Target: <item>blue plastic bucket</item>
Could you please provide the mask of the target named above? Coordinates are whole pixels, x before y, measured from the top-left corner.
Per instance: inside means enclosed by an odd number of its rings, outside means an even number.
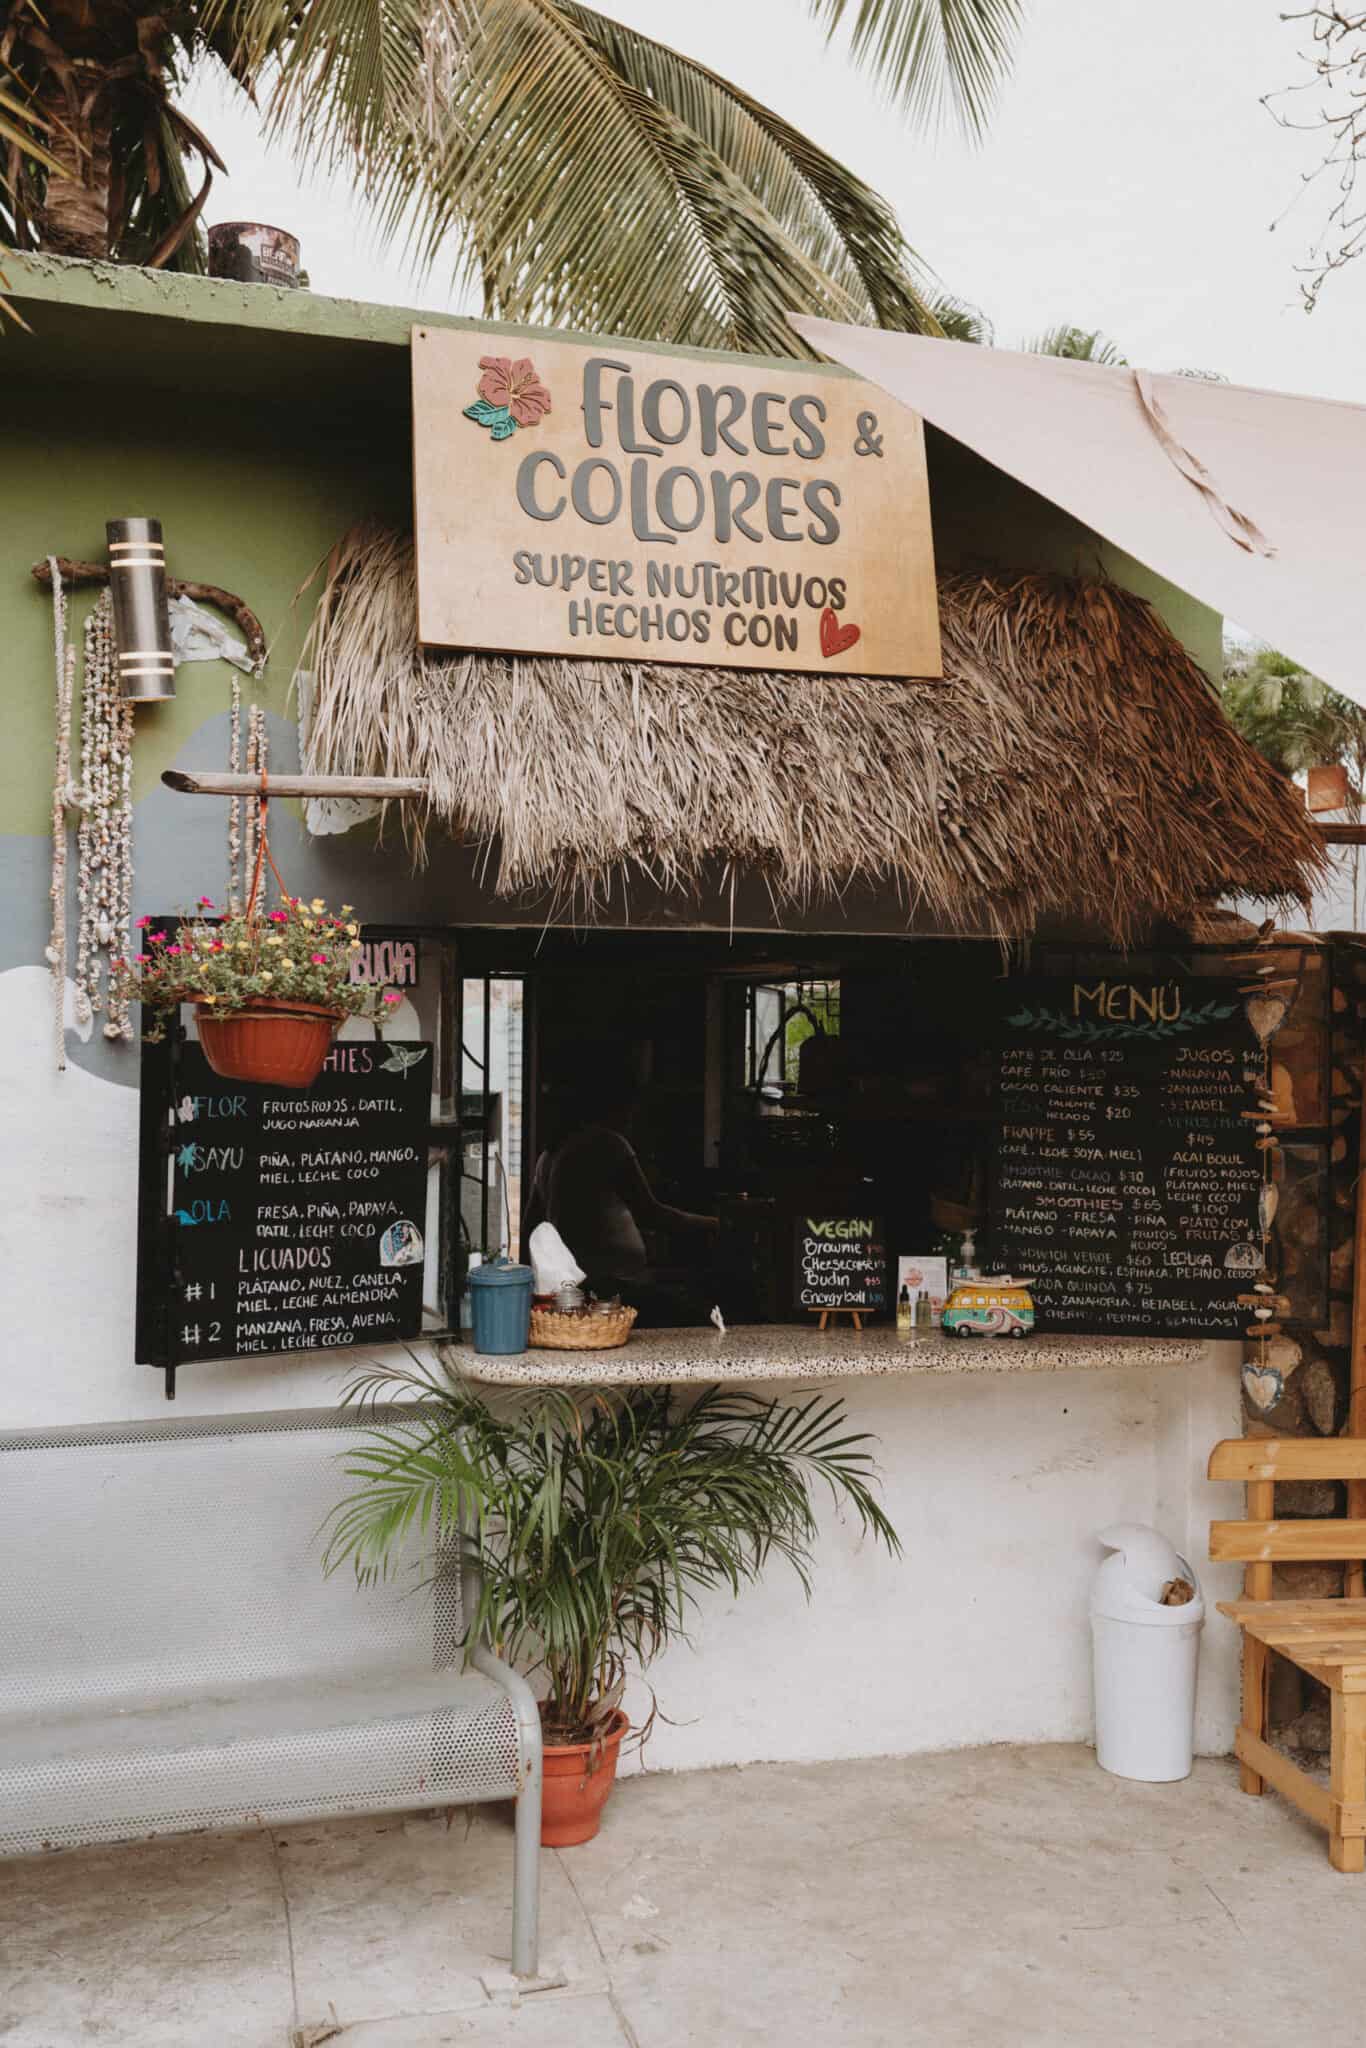
[[[532,1267],[501,1259],[471,1268],[467,1277],[470,1293],[473,1342],[476,1353],[503,1355],[523,1353],[528,1347],[533,1278]]]

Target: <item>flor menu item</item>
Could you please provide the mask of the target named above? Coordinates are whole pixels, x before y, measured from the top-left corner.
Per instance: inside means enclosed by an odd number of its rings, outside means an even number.
[[[996,1072],[1000,1133],[991,1202],[991,1251],[1002,1266],[1031,1275],[1039,1328],[1089,1334],[1241,1336],[1247,1319],[1236,1299],[1262,1265],[1258,1208],[1262,1177],[1255,1118],[1260,1070],[1259,1046],[1235,982],[1210,978],[1128,979],[1119,967],[1109,976],[1012,980],[1006,986]]]
[[[422,1307],[431,1059],[428,1045],[377,1041],[335,1044],[316,1083],[302,1092],[221,1080],[192,1043],[178,1051],[173,1119],[172,1198],[175,1271],[169,1336],[177,1363],[384,1342],[420,1334]]]
[[[801,1311],[880,1311],[886,1304],[886,1257],[881,1220],[866,1216],[798,1217],[796,1225],[796,1307]]]

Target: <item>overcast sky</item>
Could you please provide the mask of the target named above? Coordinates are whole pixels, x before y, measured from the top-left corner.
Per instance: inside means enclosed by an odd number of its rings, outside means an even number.
[[[1366,258],[1330,283],[1312,316],[1301,310],[1296,269],[1331,199],[1323,185],[1301,192],[1301,177],[1318,159],[1313,138],[1281,132],[1258,100],[1301,77],[1302,26],[1281,22],[1279,0],[1033,0],[1018,63],[983,145],[973,149],[952,135],[919,141],[807,22],[801,0],[601,0],[600,7],[720,69],[852,166],[895,205],[910,243],[950,289],[991,314],[1000,343],[1011,346],[1062,320],[1107,331],[1131,359],[1157,369],[1205,368],[1240,382],[1366,401]],[[185,101],[230,164],[211,196],[208,219],[258,218],[298,232],[315,291],[468,312],[442,275],[416,281],[397,250],[380,247],[343,181],[300,180],[286,151],[264,151],[251,107],[200,86]]]

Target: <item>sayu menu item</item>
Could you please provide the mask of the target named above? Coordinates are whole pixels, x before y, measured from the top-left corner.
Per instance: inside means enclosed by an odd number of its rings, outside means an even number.
[[[428,1044],[376,1042],[335,1043],[318,1081],[304,1091],[221,1080],[192,1043],[178,1050],[173,1124],[172,1208],[175,1269],[169,1333],[176,1362],[330,1348],[417,1336],[421,1330],[431,1063]]]
[[[1009,1271],[1030,1275],[1040,1329],[1092,1334],[1241,1336],[1247,1318],[1237,1299],[1261,1263],[1259,1210],[1262,1174],[1256,1130],[1261,1054],[1236,983],[1211,978],[1135,979],[1115,974],[1007,982],[997,1057],[997,1101],[1001,1119],[991,1203],[992,1252]]]

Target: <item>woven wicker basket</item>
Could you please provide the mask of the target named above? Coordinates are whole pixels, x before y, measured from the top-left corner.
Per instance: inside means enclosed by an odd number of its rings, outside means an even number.
[[[595,1350],[616,1348],[625,1344],[638,1314],[636,1307],[621,1307],[588,1315],[533,1307],[530,1322],[530,1344],[532,1348],[576,1350]]]

